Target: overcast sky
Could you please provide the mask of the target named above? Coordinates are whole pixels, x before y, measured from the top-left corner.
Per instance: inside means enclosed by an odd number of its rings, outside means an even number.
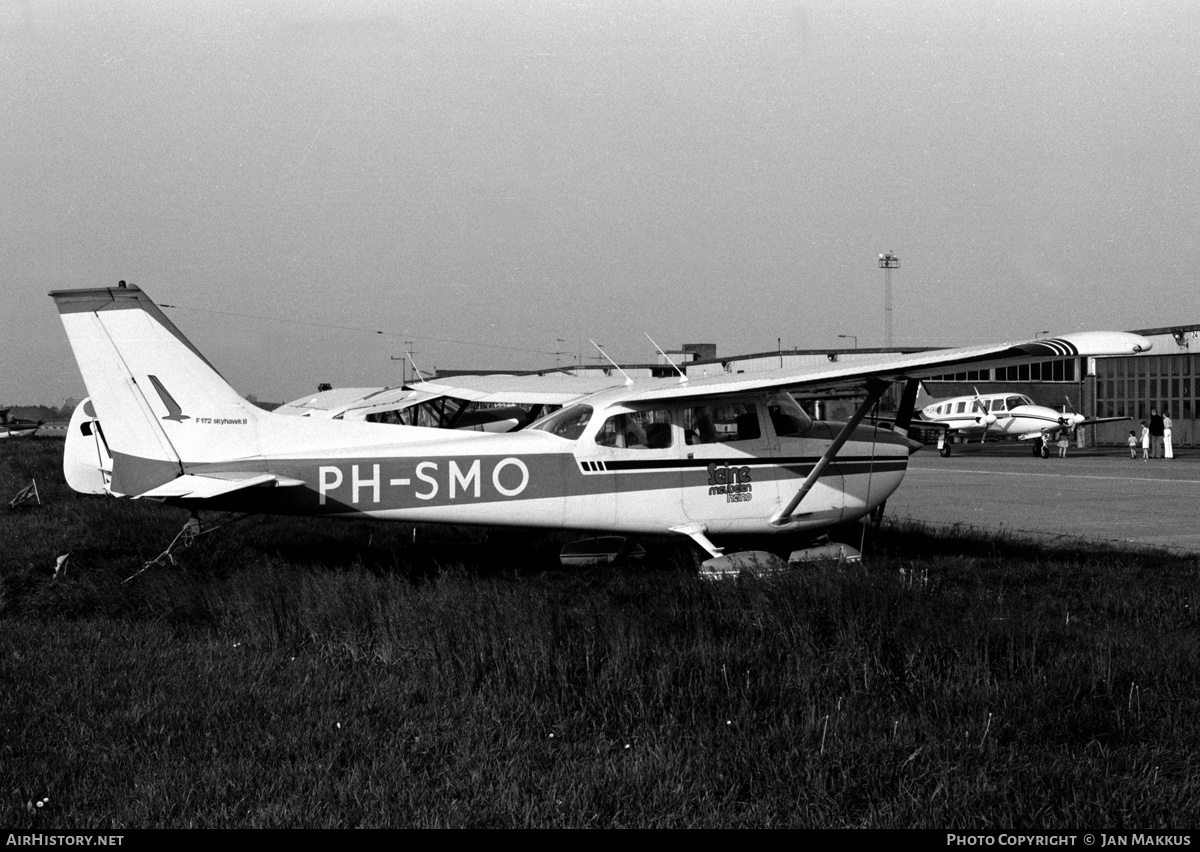
[[[238,390],[270,401],[296,398],[326,380],[340,386],[398,384],[407,340],[423,368],[532,368],[592,353],[589,336],[622,362],[655,360],[646,332],[665,348],[712,341],[724,355],[793,346],[883,345],[883,251],[895,250],[903,266],[893,276],[895,342],[929,345],[999,341],[1088,328],[1141,328],[1200,321],[1194,282],[1200,265],[1200,2],[816,0],[771,3],[740,0],[283,2],[122,0],[0,0],[0,259],[8,306],[0,311],[0,404],[57,403],[84,390],[48,291],[132,281],[151,294]]]

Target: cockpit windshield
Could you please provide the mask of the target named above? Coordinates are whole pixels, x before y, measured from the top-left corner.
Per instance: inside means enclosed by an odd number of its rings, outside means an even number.
[[[587,405],[575,405],[560,410],[540,419],[526,428],[531,431],[542,431],[569,440],[575,440],[579,438],[590,421],[593,413],[592,407]]]

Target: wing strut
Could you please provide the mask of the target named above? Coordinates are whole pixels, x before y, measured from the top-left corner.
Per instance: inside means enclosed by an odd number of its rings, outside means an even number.
[[[877,379],[869,379],[867,385],[867,397],[854,414],[842,429],[799,487],[796,493],[788,503],[769,520],[773,526],[785,526],[789,521],[801,502],[817,481],[824,470],[835,457],[855,429],[891,384]]]

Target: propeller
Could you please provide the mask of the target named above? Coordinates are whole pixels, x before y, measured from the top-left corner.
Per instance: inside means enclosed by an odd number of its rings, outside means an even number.
[[[1065,422],[1071,428],[1073,433],[1086,419],[1084,415],[1075,413],[1068,394],[1064,396],[1066,404],[1065,409],[1069,416],[1062,418]]]
[[[986,442],[989,428],[996,423],[997,417],[988,411],[978,393],[977,388],[973,388],[975,396],[974,405],[981,414],[975,419],[984,426],[984,431],[981,439],[981,443]]]

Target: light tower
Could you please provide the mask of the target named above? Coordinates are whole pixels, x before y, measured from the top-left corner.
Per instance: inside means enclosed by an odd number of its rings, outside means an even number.
[[[885,347],[892,347],[893,343],[892,330],[892,303],[891,270],[900,267],[900,258],[890,251],[884,254],[879,254],[878,266],[884,270],[885,288]]]

